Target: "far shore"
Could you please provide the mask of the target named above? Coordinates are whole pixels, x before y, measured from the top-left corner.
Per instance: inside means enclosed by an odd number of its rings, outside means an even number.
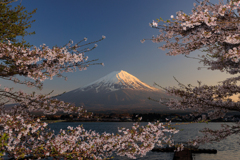
[[[87,121],[73,120],[42,120],[42,122],[51,123],[66,122],[137,122],[135,121]],[[234,122],[220,121],[211,121],[207,123],[219,123],[221,122],[228,123],[232,123]],[[139,121],[142,122],[150,122],[148,121]],[[201,123],[205,123],[207,122],[199,122]],[[175,122],[178,123],[182,123],[180,122]],[[186,122],[181,122],[184,123],[188,123]],[[174,122],[173,120],[172,122]]]
[[[42,122],[51,123],[65,122],[67,121],[65,120],[41,120]]]

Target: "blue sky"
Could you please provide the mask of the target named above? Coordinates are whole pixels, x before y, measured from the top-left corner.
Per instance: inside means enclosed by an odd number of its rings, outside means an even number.
[[[38,91],[38,93],[48,93],[52,90],[55,90],[53,95],[72,90],[85,85],[98,79],[113,71],[117,71],[124,70],[140,79],[151,86],[155,82],[164,87],[171,86],[177,86],[177,82],[173,79],[173,75],[181,82],[185,84],[191,84],[196,85],[198,80],[210,85],[215,85],[219,81],[223,80],[230,76],[225,73],[217,71],[211,71],[206,69],[196,70],[203,65],[196,60],[187,58],[181,55],[177,56],[166,56],[164,51],[157,48],[162,44],[151,43],[151,41],[147,41],[143,44],[139,41],[144,38],[149,38],[159,33],[157,29],[153,29],[148,25],[155,19],[161,17],[165,20],[170,18],[171,14],[175,16],[177,11],[182,10],[186,13],[191,13],[195,0],[103,0],[33,0],[22,0],[22,4],[29,12],[37,7],[37,12],[32,16],[36,21],[28,31],[35,31],[37,34],[26,37],[26,40],[32,44],[39,47],[43,43],[50,47],[57,45],[61,46],[67,43],[70,39],[77,42],[87,37],[89,42],[97,40],[105,35],[106,39],[98,43],[98,47],[94,50],[88,53],[89,60],[98,59],[106,66],[96,65],[88,67],[86,71],[79,71],[65,74],[68,78],[67,82],[62,78],[55,77],[51,80],[44,81],[44,86],[42,91]],[[22,85],[15,85],[14,83],[3,81],[2,86],[14,87],[16,90],[21,89],[29,93],[35,90]],[[199,50],[190,55],[195,57],[199,54],[203,54]],[[219,0],[211,0],[212,3],[217,3]]]

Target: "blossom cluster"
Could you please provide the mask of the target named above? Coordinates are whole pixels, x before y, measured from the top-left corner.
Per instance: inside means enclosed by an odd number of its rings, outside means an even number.
[[[7,102],[18,103],[9,111],[14,110],[14,112],[26,110],[30,112],[35,111],[41,111],[45,114],[56,114],[57,111],[61,111],[67,113],[75,112],[79,114],[81,114],[85,112],[85,110],[81,107],[77,107],[70,103],[58,100],[59,99],[54,99],[48,95],[39,94],[39,95],[34,93],[28,94],[21,91],[13,92],[12,90],[13,88],[8,89],[10,88],[5,87],[4,90],[0,88],[0,94],[1,92],[3,93],[1,96],[5,97],[6,102],[5,103]],[[4,109],[3,103],[0,107]],[[18,109],[21,108],[20,110]]]
[[[175,17],[172,15],[170,20],[165,21],[161,18],[149,24],[150,26],[159,30],[160,34],[151,38],[152,42],[157,43],[166,42],[158,48],[163,50],[168,49],[167,55],[175,56],[176,55],[182,54],[189,58],[189,54],[194,51],[199,50],[208,54],[198,55],[197,59],[211,70],[219,70],[233,75],[240,73],[240,10],[240,0],[229,0],[225,5],[222,1],[217,4],[213,4],[208,0],[203,0],[202,2],[194,3],[194,7],[191,14],[187,14],[182,11],[177,12]],[[178,99],[172,99],[160,100],[160,103],[164,104],[173,109],[191,109],[195,111],[195,114],[208,113],[208,117],[211,119],[222,117],[229,111],[240,111],[240,102],[233,101],[230,97],[240,92],[240,87],[236,83],[240,80],[240,76],[236,76],[225,80],[214,86],[203,85],[198,81],[199,86],[185,85],[177,81],[179,86],[180,87],[169,87],[163,88],[168,94],[179,97]],[[202,142],[217,141],[216,137],[220,136],[220,138],[239,133],[239,132],[234,129],[239,129],[239,125],[235,125],[237,126],[229,127],[216,131],[204,129],[203,132],[213,136],[210,138],[207,136],[194,142],[194,144]],[[160,25],[160,21],[165,24]],[[141,42],[145,42],[144,38]]]
[[[218,142],[225,139],[229,136],[234,135],[236,135],[240,133],[240,124],[239,122],[235,125],[222,124],[222,125],[221,129],[217,130],[213,130],[209,128],[205,128],[202,130],[200,131],[205,135],[201,137],[198,137],[190,143],[194,143],[194,145],[199,144],[210,143],[214,142]]]
[[[82,41],[86,41],[86,38],[78,43],[73,46],[72,47],[73,41],[71,41],[63,47],[53,47],[53,49],[49,49],[45,44],[41,46],[42,48],[33,47],[32,51],[30,48],[21,47],[17,47],[13,46],[9,40],[8,43],[0,43],[0,58],[4,61],[6,65],[1,64],[0,73],[1,78],[14,81],[16,83],[25,84],[30,87],[33,86],[37,87],[41,90],[42,85],[41,81],[43,81],[48,78],[51,78],[56,75],[61,78],[61,73],[66,72],[73,71],[72,68],[77,66],[80,69],[84,68],[90,65],[91,61],[85,62],[88,57],[84,56],[84,52],[87,52],[97,47],[90,48],[85,48],[79,51],[77,49],[84,46],[101,41],[101,40],[105,39],[105,35],[100,40],[81,45],[79,45]],[[20,90],[21,91],[14,92],[12,88],[5,87],[0,89],[0,95],[3,97],[1,101],[0,106],[9,103],[17,103],[21,109],[27,110],[30,112],[36,110],[40,110],[47,114],[54,114],[58,111],[62,111],[67,113],[71,112],[84,113],[83,107],[77,107],[68,103],[63,102],[48,96],[52,93],[45,95],[41,94],[37,95],[34,91],[32,94],[27,94]],[[16,75],[22,75],[31,79],[35,80],[35,83],[28,80],[22,82],[17,78],[12,76]],[[18,106],[14,107],[19,111]],[[73,54],[74,51],[77,54]]]
[[[220,3],[212,5],[208,0],[205,0],[198,5],[194,4],[195,5],[192,11],[192,14],[187,14],[182,11],[177,12],[175,17],[170,20],[165,21],[161,19],[158,19],[158,23],[162,21],[169,25],[161,25],[154,21],[150,25],[155,28],[159,29],[160,34],[156,36],[153,36],[151,40],[155,43],[164,42],[166,43],[158,48],[164,50],[169,49],[168,55],[176,55],[183,54],[187,55],[191,52],[202,48],[208,52],[207,56],[203,55],[201,61],[204,65],[208,65],[210,70],[226,70],[228,73],[233,74],[239,73],[239,67],[235,66],[239,64],[239,49],[238,47],[240,43],[239,28],[239,12],[240,2],[235,0],[225,4]],[[143,43],[146,40],[142,40]]]
[[[90,65],[92,61],[87,61],[88,57],[89,56],[85,56],[85,52],[88,52],[92,50],[97,47],[96,45],[90,49],[91,48],[84,48],[79,51],[78,49],[87,45],[98,42],[106,38],[103,36],[100,40],[81,45],[79,45],[81,42],[86,40],[86,38],[73,46],[73,41],[71,41],[63,47],[54,47],[51,49],[44,44],[40,48],[34,47],[32,48],[18,47],[13,46],[9,40],[8,44],[4,43],[0,43],[0,58],[7,61],[9,65],[1,65],[1,70],[0,77],[4,79],[11,80],[17,83],[25,84],[29,86],[38,86],[39,88],[43,87],[41,82],[49,78],[52,79],[56,74],[58,77],[62,77],[61,73],[66,72],[71,72],[75,71],[77,66],[79,70],[85,69]],[[36,81],[34,82],[29,81],[22,82],[14,76],[15,75],[22,75],[30,78]]]
[[[41,111],[45,114],[54,114],[59,111],[67,113],[76,113],[80,115],[87,114],[85,110],[81,107],[55,99],[48,94],[36,94],[35,92],[28,94],[21,91],[14,91],[13,88],[4,87],[0,89],[1,102],[0,105],[0,157],[4,154],[12,158],[19,159],[41,159],[49,157],[57,158],[80,159],[105,159],[110,157],[114,152],[118,155],[123,156],[127,156],[134,159],[138,156],[143,156],[156,145],[160,146],[166,144],[172,146],[173,144],[172,135],[179,131],[170,127],[170,122],[165,124],[158,122],[154,124],[150,123],[146,126],[141,126],[137,123],[133,124],[132,129],[120,128],[118,134],[108,133],[99,134],[94,131],[87,131],[81,126],[74,128],[68,126],[68,130],[61,130],[59,134],[55,134],[54,130],[49,129],[47,124],[37,119],[32,115],[32,111]],[[56,75],[61,77],[60,73],[72,71],[73,67],[77,66],[81,69],[83,67],[88,67],[92,61],[86,63],[87,57],[84,56],[84,53],[96,48],[96,44],[92,49],[86,48],[81,52],[76,49],[94,43],[98,41],[93,42],[82,45],[77,44],[72,47],[73,42],[71,41],[63,47],[50,49],[46,45],[42,45],[41,48],[33,47],[33,49],[16,47],[9,41],[6,43],[0,43],[0,58],[4,61],[5,65],[1,64],[0,71],[0,77],[4,79],[11,80],[16,83],[25,84],[29,86],[34,86],[41,90],[41,82]],[[16,75],[21,75],[34,80],[34,82],[27,81],[23,82],[14,77]],[[5,104],[10,103],[17,103],[13,108],[5,108]],[[105,39],[105,35],[99,40]],[[83,41],[87,40],[85,37]]]
[[[138,156],[145,156],[148,151],[152,150],[155,145],[163,146],[165,143],[171,146],[174,144],[171,135],[177,133],[177,129],[167,127],[171,124],[169,123],[164,124],[159,122],[153,123],[149,123],[148,125],[140,127],[139,123],[134,123],[131,129],[121,128],[117,134],[109,133],[105,132],[101,134],[91,130],[87,131],[81,126],[74,128],[69,126],[67,130],[60,130],[60,134],[56,134],[47,128],[47,124],[40,121],[39,119],[34,121],[30,117],[24,117],[21,115],[13,116],[6,114],[1,114],[0,121],[4,128],[0,131],[1,135],[6,134],[10,137],[6,140],[6,144],[3,151],[8,154],[8,155],[17,159],[22,158],[40,159],[49,157],[60,158],[68,158],[73,159],[77,158],[90,159],[104,159],[110,157],[114,151],[119,156],[127,156],[134,159]]]

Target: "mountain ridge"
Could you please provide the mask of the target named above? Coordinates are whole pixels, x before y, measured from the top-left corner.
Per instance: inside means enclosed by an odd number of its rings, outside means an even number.
[[[97,80],[82,87],[78,88],[72,91],[76,92],[80,90],[83,91],[87,91],[93,88],[95,88],[95,89],[97,93],[100,92],[104,91],[107,92],[115,91],[121,89],[133,89],[142,90],[159,91],[159,89],[153,87],[141,81],[137,78],[134,76],[130,74],[125,71],[121,70],[122,71],[116,71],[112,72],[105,76]]]
[[[77,106],[82,106],[89,111],[97,113],[97,112],[102,113],[106,112],[111,113],[138,113],[155,112],[174,113],[177,111],[171,110],[167,107],[160,104],[154,101],[149,100],[148,97],[158,100],[161,98],[167,98],[171,97],[163,91],[147,84],[141,81],[136,77],[132,75],[125,71],[121,70],[112,72],[101,78],[84,86],[65,93],[55,98],[65,101],[73,103]]]

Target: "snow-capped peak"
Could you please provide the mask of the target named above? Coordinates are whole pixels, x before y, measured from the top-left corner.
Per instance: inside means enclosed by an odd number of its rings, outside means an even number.
[[[101,92],[99,91],[109,92],[118,90],[123,89],[145,90],[152,91],[159,91],[159,89],[152,87],[144,83],[134,76],[125,71],[121,70],[122,71],[115,71],[87,85],[77,89],[74,91],[78,91],[80,90],[82,91],[95,90],[95,92]]]

